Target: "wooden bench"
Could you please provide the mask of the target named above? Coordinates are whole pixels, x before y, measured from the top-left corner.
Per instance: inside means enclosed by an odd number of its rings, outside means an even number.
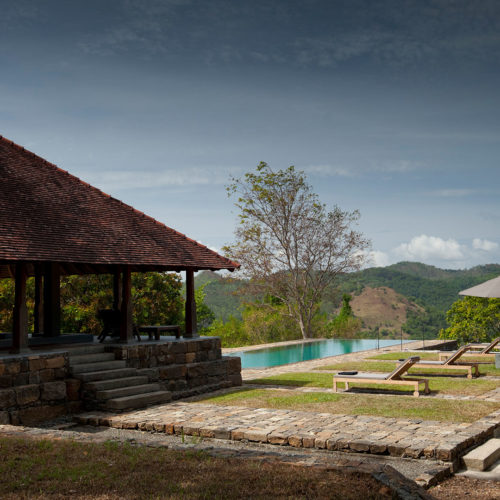
[[[180,338],[180,325],[157,325],[149,326],[144,325],[137,327],[139,332],[148,334],[149,340],[153,340],[153,335],[155,340],[160,340],[161,332],[174,332],[176,339]]]

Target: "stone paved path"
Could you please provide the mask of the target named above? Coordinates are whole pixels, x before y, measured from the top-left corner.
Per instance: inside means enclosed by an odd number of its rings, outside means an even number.
[[[80,424],[106,426],[117,428],[133,429],[240,441],[240,440],[298,447],[382,454],[388,454],[392,456],[418,458],[422,457],[448,462],[455,461],[461,452],[476,442],[481,442],[494,433],[495,428],[500,427],[500,410],[473,423],[446,423],[413,419],[403,419],[356,415],[338,415],[291,410],[237,407],[226,407],[197,403],[178,402],[123,414],[115,414],[96,412],[82,414],[76,417]]]
[[[455,463],[463,451],[474,444],[485,441],[500,425],[500,409],[474,423],[446,423],[416,419],[403,419],[368,416],[339,415],[291,410],[219,406],[194,402],[177,402],[128,413],[116,414],[95,412],[79,415],[76,420],[83,425],[107,426],[112,428],[150,431],[169,435],[194,436],[238,442],[262,443],[289,446],[295,448],[389,455],[395,457],[425,458],[446,463]],[[336,362],[359,361],[375,354],[372,350],[260,370],[243,370],[243,377],[247,379],[290,372],[307,371]],[[482,399],[494,401],[500,401],[500,388],[480,397],[443,395],[442,397],[457,399]],[[287,387],[279,386],[272,389],[312,392],[331,392],[331,390],[311,387]],[[398,345],[377,352],[391,352],[401,350]],[[409,349],[421,346],[421,341],[404,346]]]

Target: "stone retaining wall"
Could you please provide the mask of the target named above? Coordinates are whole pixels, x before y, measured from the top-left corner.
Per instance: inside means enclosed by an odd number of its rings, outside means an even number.
[[[144,343],[140,345],[107,345],[106,350],[115,354],[115,359],[126,361],[129,367],[137,368],[140,374],[147,375],[150,381],[160,383],[163,389],[172,392],[172,398],[177,399],[242,384],[241,373],[241,362],[239,357],[222,357],[220,339],[216,337],[209,337],[157,343]],[[0,424],[28,425],[62,415],[81,411],[82,399],[81,382],[71,377],[69,366],[69,354],[66,350],[59,352],[5,356],[0,357]]]
[[[58,353],[21,355],[0,357],[0,424],[30,424],[80,410],[68,401],[66,382],[69,371],[69,364],[67,351]]]
[[[241,359],[237,357],[222,356],[220,338],[216,337],[185,339],[181,341],[136,345],[118,345],[110,346],[106,349],[114,353],[116,359],[126,360],[127,366],[137,368],[140,374],[147,375],[150,382],[159,382],[165,390],[171,391],[174,399],[177,399],[232,386],[238,386],[242,385],[241,370]]]

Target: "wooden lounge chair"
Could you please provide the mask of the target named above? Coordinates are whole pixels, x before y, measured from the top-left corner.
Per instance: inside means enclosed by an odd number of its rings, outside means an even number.
[[[465,361],[459,364],[457,361],[460,358],[470,349],[468,345],[465,345],[450,355],[447,359],[438,361],[430,361],[428,360],[420,361],[414,365],[420,367],[433,368],[437,368],[441,367],[447,369],[467,370],[467,378],[472,378],[473,376],[472,372],[474,369],[474,375],[479,376],[478,362],[467,362]]]
[[[497,345],[500,343],[500,337],[496,337],[492,342],[488,343],[471,343],[467,345],[467,346],[471,352],[464,353],[464,357],[469,356],[490,356],[494,354],[493,349],[500,346]],[[452,353],[448,352],[439,352],[439,360],[447,359]]]
[[[349,382],[356,383],[358,382],[372,384],[403,385],[413,386],[414,390],[413,396],[419,397],[419,384],[425,384],[424,391],[426,394],[430,392],[427,379],[401,378],[414,364],[418,362],[420,358],[416,355],[405,360],[395,368],[392,372],[388,373],[362,372],[345,372],[334,375],[333,380],[333,390],[337,393],[337,384],[341,382],[345,383],[345,391],[349,390]]]

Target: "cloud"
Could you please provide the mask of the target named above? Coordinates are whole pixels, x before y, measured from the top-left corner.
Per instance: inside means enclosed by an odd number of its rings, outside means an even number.
[[[383,267],[388,266],[391,262],[390,258],[388,254],[382,251],[372,250],[367,253],[366,257],[366,261],[367,267]]]
[[[304,168],[303,170],[309,174],[310,174],[328,177],[330,176],[351,177],[355,177],[356,173],[354,170],[347,167],[340,167],[324,164],[326,165],[311,165]]]
[[[425,260],[434,259],[448,261],[457,261],[463,259],[465,256],[466,249],[455,240],[451,239],[445,240],[439,237],[429,236],[422,234],[411,239],[410,243],[403,243],[394,249],[395,254],[406,260],[427,261]]]
[[[446,197],[464,197],[472,195],[477,193],[477,190],[469,189],[442,189],[436,190],[428,193],[433,196]]]
[[[499,245],[498,243],[494,242],[484,239],[474,238],[472,243],[472,247],[477,250],[480,250],[488,252],[494,251],[498,249]]]
[[[352,166],[338,166],[330,164],[323,164],[306,166],[303,170],[310,174],[328,177],[356,177],[369,175],[371,173],[385,173],[383,174],[399,173],[403,174],[414,170],[421,166],[421,163],[404,160],[393,162],[372,162],[367,166],[356,165]]]
[[[173,186],[200,185],[221,185],[227,183],[229,176],[229,172],[213,167],[185,168],[179,170],[169,170],[141,172],[129,171],[121,171],[83,172],[79,173],[80,177],[87,182],[96,186],[105,191],[114,191],[122,189],[132,189],[161,188]]]

